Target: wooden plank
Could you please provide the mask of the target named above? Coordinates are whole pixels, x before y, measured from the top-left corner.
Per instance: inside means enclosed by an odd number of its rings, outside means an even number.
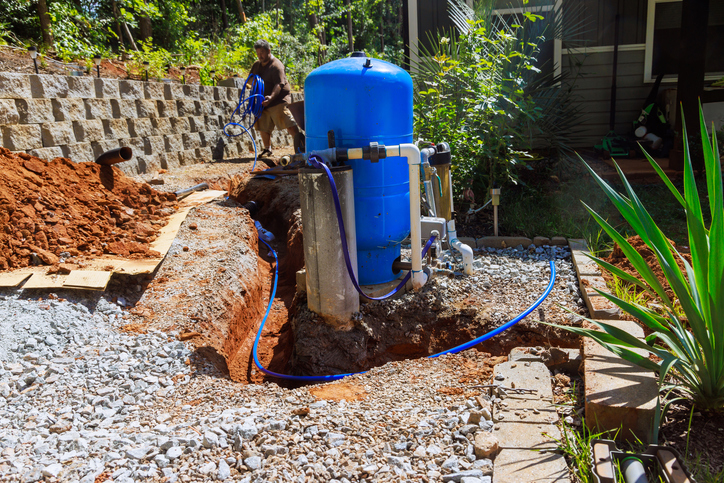
[[[107,271],[72,270],[66,278],[63,285],[64,288],[72,288],[92,290],[105,290],[113,272]]]
[[[34,273],[30,271],[14,271],[16,272],[0,273],[0,287],[15,287],[21,283]]]
[[[39,289],[58,288],[62,288],[68,275],[47,275],[46,273],[36,272],[23,284],[22,289]]]

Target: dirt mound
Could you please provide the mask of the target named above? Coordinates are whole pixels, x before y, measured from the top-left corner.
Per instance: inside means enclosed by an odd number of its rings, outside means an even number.
[[[149,244],[155,239],[157,230],[166,224],[164,219],[176,210],[175,194],[157,192],[145,184],[139,183],[127,177],[117,168],[90,163],[75,163],[64,157],[46,161],[24,153],[14,153],[0,147],[0,270],[20,268],[41,262],[48,265],[58,265],[62,253],[68,253],[63,258],[110,254],[133,258],[160,256],[158,252],[149,249]]]
[[[637,235],[626,239],[632,246],[644,259],[655,275],[670,298],[674,298],[674,294],[670,287],[654,253],[645,243],[640,236]],[[615,244],[612,253],[608,258],[603,258],[607,262],[640,279],[640,276],[623,252],[618,244]],[[669,239],[672,246],[678,250],[686,261],[691,265],[691,256],[676,247],[676,243]],[[686,270],[683,262],[677,257],[675,257],[680,269],[686,278]],[[603,276],[608,282],[612,277],[609,272],[604,271]]]

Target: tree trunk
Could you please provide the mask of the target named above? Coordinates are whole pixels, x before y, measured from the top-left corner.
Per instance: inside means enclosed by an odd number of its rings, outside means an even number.
[[[143,41],[148,41],[152,36],[151,19],[147,16],[139,18],[140,36]],[[146,0],[143,1],[146,5],[149,2]]]
[[[709,13],[709,0],[684,0],[682,4],[681,37],[679,56],[679,66],[676,109],[677,115],[674,146],[670,155],[670,168],[683,171],[684,163],[683,152],[682,123],[680,109],[683,109],[684,117],[687,124],[689,133],[696,133],[699,122],[699,99],[702,95],[705,73],[705,68],[707,33],[707,28]],[[701,169],[704,161],[697,155],[694,160],[694,169]]]
[[[220,0],[221,6],[222,18],[223,30],[227,30],[229,26],[228,19],[226,4],[226,0]]]
[[[46,0],[38,0],[38,11],[40,22],[42,34],[43,44],[49,47],[53,47],[53,37],[52,35],[50,18],[47,5]]]
[[[350,0],[345,0],[347,7],[347,23],[348,39],[349,51],[352,52],[354,51],[354,43],[352,27],[351,6]]]
[[[380,53],[384,56],[384,45],[385,47],[384,38],[384,27],[386,22],[386,18],[384,15],[384,2],[380,2],[380,33],[379,31],[380,36]]]
[[[111,7],[112,13],[114,20],[114,30],[117,36],[119,45],[122,49],[124,47],[123,36],[121,29],[121,25],[119,20],[120,14],[116,0],[111,0]]]
[[[246,23],[246,17],[244,9],[241,0],[236,0],[237,9],[239,14],[240,19],[242,24]]]
[[[130,30],[126,22],[122,22],[123,29],[129,41],[130,46],[133,50],[137,51],[139,50],[135,43]]]

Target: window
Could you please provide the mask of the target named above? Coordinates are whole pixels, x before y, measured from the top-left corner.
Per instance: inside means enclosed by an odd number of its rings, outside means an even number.
[[[677,80],[679,52],[681,33],[682,0],[650,0],[648,6],[645,59],[644,82],[652,82],[659,74],[664,73],[664,81],[673,82]],[[724,2],[710,1],[709,8],[709,18],[707,28],[707,38],[705,67],[707,80],[717,79],[724,75],[724,57],[722,53],[724,49]]]

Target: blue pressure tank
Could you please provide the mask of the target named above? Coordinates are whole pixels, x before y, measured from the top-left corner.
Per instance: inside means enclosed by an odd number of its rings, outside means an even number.
[[[413,89],[411,76],[398,66],[381,60],[366,57],[364,53],[354,52],[351,57],[331,62],[317,68],[306,77],[304,89],[305,97],[304,102],[307,152],[328,148],[328,131],[333,129],[337,148],[355,148],[367,146],[372,142],[387,146],[413,142]],[[409,176],[406,158],[390,157],[374,163],[369,160],[351,160],[347,162],[353,169],[355,216],[359,283],[364,286],[392,281],[400,276],[392,270],[392,263],[400,257],[400,244],[410,233],[409,196]]]

